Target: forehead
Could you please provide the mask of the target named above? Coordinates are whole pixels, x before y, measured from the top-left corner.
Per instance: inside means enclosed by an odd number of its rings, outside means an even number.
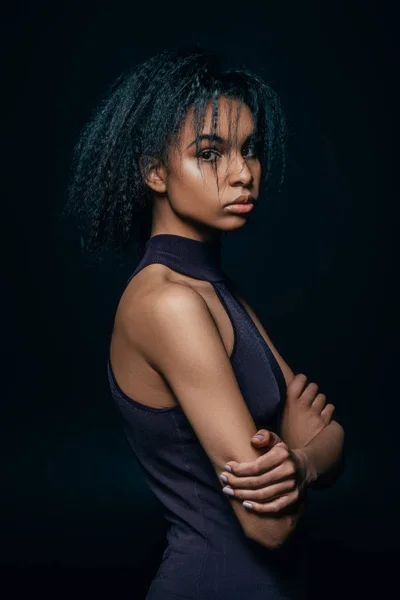
[[[249,133],[254,128],[254,122],[250,108],[245,104],[239,100],[232,98],[220,97],[218,104],[218,113],[217,134],[224,138],[228,137],[229,127],[231,127],[233,131],[237,120],[238,135]],[[182,135],[184,142],[192,140],[194,132],[194,126],[193,117],[194,109],[192,105],[189,110],[182,128]],[[212,131],[212,101],[208,100],[203,130],[204,134]]]

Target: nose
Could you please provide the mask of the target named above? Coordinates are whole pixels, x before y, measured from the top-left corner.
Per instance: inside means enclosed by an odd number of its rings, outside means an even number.
[[[229,164],[229,181],[230,185],[236,185],[240,184],[244,186],[247,186],[253,183],[254,178],[251,170],[248,165],[246,161],[240,153],[234,153],[234,155],[230,157]]]

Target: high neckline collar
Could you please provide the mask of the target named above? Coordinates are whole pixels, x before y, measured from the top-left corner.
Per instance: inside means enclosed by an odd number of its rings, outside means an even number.
[[[222,270],[221,263],[221,236],[217,237],[215,240],[209,241],[197,240],[179,235],[173,234],[156,234],[147,241],[145,247],[145,251],[141,262],[160,262],[173,269],[195,278],[211,281],[224,281],[226,277]]]

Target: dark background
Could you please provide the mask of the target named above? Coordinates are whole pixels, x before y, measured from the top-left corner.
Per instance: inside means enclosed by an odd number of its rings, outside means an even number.
[[[264,323],[279,351],[295,372],[303,372],[325,392],[346,432],[346,470],[331,489],[311,491],[306,516],[313,548],[313,586],[315,598],[389,597],[399,559],[398,470],[397,434],[399,414],[398,355],[399,336],[398,297],[397,191],[395,183],[399,94],[398,37],[394,5],[357,0],[316,2],[194,3],[60,2],[13,2],[2,18],[2,81],[4,158],[2,239],[3,245],[2,428],[3,456],[1,504],[2,574],[43,594],[80,589],[84,581],[90,590],[129,590],[130,598],[143,598],[162,556],[165,529],[159,505],[146,486],[124,435],[109,393],[105,367],[113,315],[126,279],[136,266],[136,256],[128,256],[121,265],[111,257],[98,267],[88,264],[80,250],[77,232],[60,220],[73,144],[102,94],[119,73],[171,45],[197,40],[220,53],[225,65],[244,65],[263,76],[280,95],[292,131],[286,182],[280,195],[259,203],[257,215],[245,228],[227,236],[222,263]]]

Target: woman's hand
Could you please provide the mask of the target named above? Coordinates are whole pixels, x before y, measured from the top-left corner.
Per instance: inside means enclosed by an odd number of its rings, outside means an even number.
[[[307,386],[307,377],[302,374],[297,374],[287,387],[287,396],[282,415],[279,432],[282,440],[291,448],[303,448],[323,429],[330,423],[335,408],[333,404],[326,404],[326,396],[321,393],[317,393],[319,389],[317,383],[309,383]]]
[[[315,473],[308,461],[308,457],[299,449],[292,450],[273,432],[266,430],[259,430],[265,437],[263,442],[258,441],[257,446],[273,446],[267,452],[253,461],[240,463],[232,460],[225,465],[225,470],[219,477],[224,484],[223,492],[242,500],[244,506],[260,513],[276,513],[302,500],[308,483],[315,479]]]
[[[222,475],[226,478],[224,492],[251,503],[257,512],[277,512],[301,499],[309,482],[316,480],[317,475],[314,466],[310,464],[307,455],[301,450],[330,423],[335,408],[333,404],[326,404],[326,396],[318,393],[318,386],[314,383],[307,384],[306,375],[297,374],[287,387],[287,395],[280,426],[280,437],[274,432],[264,429],[259,430],[256,435],[264,435],[264,441],[253,436],[251,443],[259,449],[264,448],[266,453],[254,460],[246,463],[228,462]],[[232,468],[231,474],[228,468]]]

